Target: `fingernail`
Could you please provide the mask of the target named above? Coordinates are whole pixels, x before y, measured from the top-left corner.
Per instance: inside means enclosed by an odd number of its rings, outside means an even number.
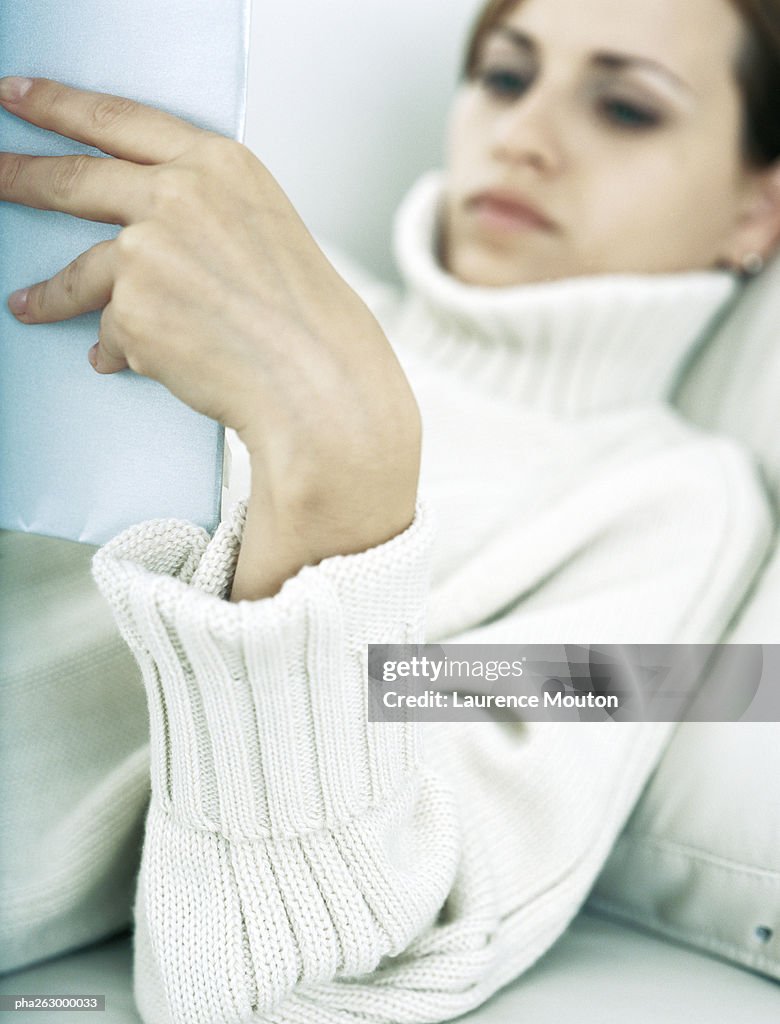
[[[33,85],[33,80],[30,78],[12,76],[0,79],[0,100],[7,102],[18,102],[23,98]]]
[[[12,313],[17,316],[24,315],[27,310],[29,288],[24,288],[16,291],[11,294],[8,299],[8,306]]]
[[[91,347],[88,352],[88,359],[92,367],[96,369],[97,359],[97,352],[99,343],[97,343]]]

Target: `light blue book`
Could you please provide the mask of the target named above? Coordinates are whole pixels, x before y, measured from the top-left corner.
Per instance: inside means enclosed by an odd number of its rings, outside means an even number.
[[[94,243],[116,235],[116,227],[81,221],[68,216],[0,203],[0,527],[100,545],[130,524],[157,517],[180,517],[212,530],[219,521],[224,438],[221,426],[189,409],[163,387],[128,370],[107,377],[93,372],[86,353],[98,338],[99,312],[56,325],[19,325],[5,305],[9,292],[49,277]],[[236,138],[242,137],[245,110],[249,0],[24,0],[15,3],[1,1],[0,6],[0,73],[55,78],[73,86],[126,96],[164,109],[202,126]],[[45,155],[95,151],[24,123],[0,109],[0,150]]]

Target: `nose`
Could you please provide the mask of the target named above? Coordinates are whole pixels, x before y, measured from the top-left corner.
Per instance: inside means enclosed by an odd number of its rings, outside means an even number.
[[[564,153],[560,138],[561,118],[559,102],[551,92],[537,86],[516,99],[498,114],[494,126],[492,141],[493,156],[498,160],[519,166],[526,165],[548,175],[558,173],[564,164]]]

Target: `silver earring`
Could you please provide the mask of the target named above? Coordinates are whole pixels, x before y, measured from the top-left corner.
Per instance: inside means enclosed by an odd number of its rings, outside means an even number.
[[[744,276],[749,277],[754,277],[761,273],[765,266],[765,262],[762,256],[757,252],[749,252],[743,256],[740,264],[740,268]]]

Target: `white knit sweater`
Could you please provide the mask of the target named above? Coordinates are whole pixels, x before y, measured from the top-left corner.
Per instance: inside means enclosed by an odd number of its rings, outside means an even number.
[[[135,981],[137,1002],[146,1024],[232,1024],[239,1021],[397,1024],[448,1020],[476,1006],[544,954],[580,907],[672,731],[668,724],[369,723],[365,706],[365,651],[367,643],[442,640],[555,643],[716,641],[739,606],[769,543],[770,519],[753,469],[735,445],[687,426],[663,403],[697,337],[733,291],[731,277],[717,273],[573,280],[497,291],[463,286],[440,271],[434,257],[438,178],[429,176],[412,191],[399,214],[396,246],[408,296],[386,323],[418,396],[425,424],[420,504],[412,526],[380,547],[304,568],[271,599],[233,604],[227,601],[246,512],[240,503],[212,538],[186,522],[158,521],[131,528],[99,551],[93,573],[143,671],[150,710],[152,790],[136,904]]]

